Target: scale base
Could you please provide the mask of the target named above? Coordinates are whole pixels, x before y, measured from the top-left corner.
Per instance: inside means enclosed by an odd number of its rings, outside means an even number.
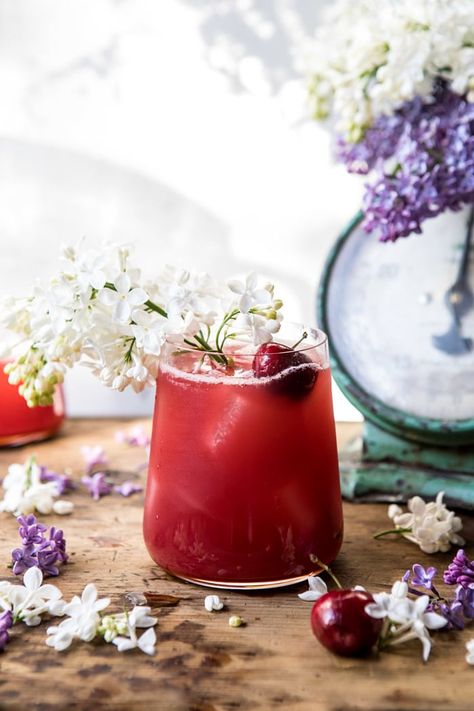
[[[365,422],[363,435],[350,442],[342,451],[340,457],[341,486],[343,497],[352,501],[360,501],[403,502],[415,495],[430,499],[435,498],[439,491],[445,491],[445,501],[452,506],[468,509],[474,509],[474,446],[452,447],[438,447],[416,443],[388,433],[369,422]]]

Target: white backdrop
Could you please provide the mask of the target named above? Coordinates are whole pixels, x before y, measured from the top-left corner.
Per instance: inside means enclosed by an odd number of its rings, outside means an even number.
[[[305,88],[306,56],[324,2],[297,0],[61,0],[0,0],[0,245],[0,294],[26,291],[37,277],[46,276],[54,266],[59,245],[85,235],[93,241],[111,237],[136,242],[139,258],[150,274],[164,261],[202,269],[227,277],[255,269],[275,282],[285,301],[287,318],[313,323],[315,291],[323,261],[336,235],[360,204],[361,183],[333,163],[327,131],[308,119]],[[77,371],[68,379],[67,388],[70,414],[138,414],[151,411],[152,395],[112,394]],[[338,395],[335,413],[340,420],[354,417],[354,410]]]

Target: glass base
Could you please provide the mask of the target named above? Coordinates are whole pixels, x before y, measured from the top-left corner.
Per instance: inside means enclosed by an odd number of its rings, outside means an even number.
[[[56,427],[55,428],[32,432],[28,433],[8,435],[6,436],[0,436],[0,447],[19,447],[28,444],[48,439],[56,435],[60,428]]]
[[[184,581],[205,587],[227,590],[247,591],[256,590],[265,590],[290,586],[305,582],[311,576],[319,574],[323,568],[318,568],[301,576],[278,580],[259,582],[237,582],[215,581],[188,577],[173,573],[169,573],[179,579]]]

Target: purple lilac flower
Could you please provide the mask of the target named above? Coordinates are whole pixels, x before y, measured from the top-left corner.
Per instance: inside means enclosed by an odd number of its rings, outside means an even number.
[[[465,550],[459,549],[452,561],[444,572],[443,575],[444,582],[449,585],[459,585],[466,587],[473,583],[474,583],[474,561],[470,561],[464,551]]]
[[[31,567],[34,567],[38,565],[38,560],[36,554],[36,545],[27,545],[20,548],[12,549],[12,560],[13,566],[12,570],[15,575],[22,575],[25,571]]]
[[[32,514],[28,514],[30,515],[18,517],[17,520],[20,524],[18,532],[22,540],[22,545],[27,546],[42,543],[44,539],[43,533],[47,530],[46,526],[40,523],[38,523],[36,517]]]
[[[421,564],[414,564],[412,568],[413,573],[413,577],[410,583],[416,587],[422,587],[429,590],[433,588],[433,580],[436,575],[437,571],[436,567],[430,567],[426,570]]]
[[[464,609],[463,605],[460,601],[456,600],[450,603],[441,603],[436,606],[435,612],[437,612],[447,619],[448,624],[442,629],[451,630],[455,629],[460,630],[464,629],[465,625]]]
[[[44,534],[48,531],[47,527],[38,523],[35,515],[31,514],[27,516],[22,516],[17,519],[19,523],[19,534],[22,540],[22,547],[12,550],[13,573],[21,576],[28,568],[37,567],[41,569],[44,575],[57,576],[59,572],[58,564],[67,562],[66,543],[62,529],[50,528],[48,538]]]
[[[0,614],[0,651],[3,651],[10,639],[8,630],[9,631],[13,625],[13,615],[10,610],[6,610],[6,611]]]
[[[57,483],[58,487],[58,492],[60,496],[69,490],[74,489],[74,484],[71,479],[68,475],[64,473],[60,473],[50,470],[45,466],[40,466],[40,479],[43,483],[52,481]]]
[[[108,495],[112,492],[113,486],[106,481],[104,472],[98,472],[90,476],[83,476],[81,480],[84,485],[88,488],[89,492],[94,500],[99,500],[103,496]]]
[[[120,494],[125,497],[127,497],[133,494],[138,493],[143,491],[143,486],[138,485],[131,481],[125,481],[120,485],[114,486],[114,491]]]
[[[338,154],[352,172],[367,173],[373,170],[373,180],[367,184],[363,204],[365,229],[369,232],[378,231],[381,241],[392,241],[415,232],[420,234],[422,221],[448,210],[459,210],[464,205],[474,203],[474,104],[448,89],[441,81],[436,88],[432,101],[425,101],[418,97],[406,103],[392,116],[380,116],[366,132],[364,138],[356,144],[338,143]]]
[[[467,586],[459,586],[456,591],[456,600],[462,605],[464,616],[469,619],[474,619],[474,583],[472,583]]]
[[[148,447],[150,443],[150,437],[141,426],[137,426],[126,432],[122,431],[118,431],[115,436],[116,441],[127,444],[131,446],[140,447]]]
[[[88,475],[91,474],[96,468],[106,466],[108,463],[108,458],[104,450],[101,446],[84,446],[80,449],[85,462]]]

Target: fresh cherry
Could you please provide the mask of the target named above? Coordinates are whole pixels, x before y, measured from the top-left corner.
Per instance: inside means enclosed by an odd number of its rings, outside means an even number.
[[[314,386],[318,373],[317,369],[309,357],[303,351],[296,351],[281,343],[271,342],[260,345],[253,359],[253,368],[256,378],[280,376],[272,381],[270,386],[274,391],[294,397],[300,397],[308,393]]]
[[[374,601],[370,593],[362,591],[338,589],[326,593],[314,603],[311,614],[311,625],[314,634],[321,643],[332,652],[342,656],[361,656],[369,653],[377,641],[383,624],[381,619],[372,618],[365,611],[365,606]]]

